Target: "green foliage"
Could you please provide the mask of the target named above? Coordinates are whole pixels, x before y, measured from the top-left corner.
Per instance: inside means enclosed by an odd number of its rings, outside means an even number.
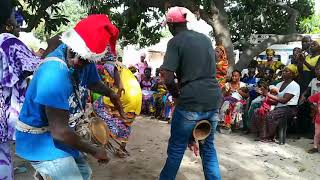
[[[24,8],[24,15],[31,28],[38,27],[35,31],[37,36],[44,39],[54,34],[65,30],[71,26],[87,14],[98,13],[108,14],[110,18],[117,26],[120,30],[121,41],[120,42],[122,46],[129,44],[138,44],[141,46],[145,46],[157,43],[161,37],[168,35],[168,32],[163,33],[164,28],[160,26],[164,16],[163,7],[150,5],[150,4],[160,2],[164,3],[165,0],[159,1],[135,0],[80,0],[81,5],[77,4],[77,0],[58,0],[54,1],[32,0],[16,0],[19,6]],[[289,21],[290,16],[284,7],[277,5],[278,0],[226,0],[225,7],[228,15],[230,28],[233,42],[237,44],[237,48],[243,48],[251,34],[261,33],[262,34],[287,34],[290,28]],[[298,31],[302,33],[314,32],[318,32],[317,19],[309,17],[313,14],[313,0],[285,0],[285,5],[298,11],[299,15],[297,23]],[[205,11],[210,13],[212,3],[219,0],[188,0],[195,4],[189,9],[196,10],[201,5]],[[183,6],[188,2],[184,0],[170,0],[173,4]],[[64,6],[58,3],[65,1]]]
[[[64,1],[65,0],[46,1],[48,0],[42,1],[44,0],[13,0],[14,3],[19,9],[22,13],[26,22],[28,22],[28,27],[24,30],[26,31],[30,31],[38,26],[42,20],[44,23],[44,27],[46,32],[50,33],[52,31],[56,30],[57,27],[61,25],[66,25],[68,22],[67,17],[62,14],[60,14],[61,8],[59,7],[59,3]]]
[[[301,31],[302,31],[307,34],[320,34],[320,16],[315,16],[315,15],[311,17],[305,19],[300,22],[300,27]]]
[[[290,28],[290,24],[288,23],[290,16],[286,10],[281,6],[277,5],[278,1],[274,0],[228,0],[227,3],[227,10],[229,17],[229,23],[231,30],[232,38],[233,42],[240,42],[239,47],[241,50],[242,42],[247,42],[251,34],[287,34]],[[287,0],[285,5],[298,11],[299,15],[297,25],[300,25],[299,21],[309,17],[309,16],[313,14],[313,1],[309,0],[298,0],[293,2]]]
[[[146,7],[141,6],[138,1],[132,0],[105,1],[95,0],[88,1],[86,0],[82,0],[82,3],[88,7],[89,7],[89,13],[101,13],[108,14],[110,18],[117,26],[120,30],[120,37],[122,37],[120,42],[122,46],[130,44],[138,44],[143,47],[154,44],[160,41],[162,28],[161,27],[161,18],[164,14],[158,8]]]
[[[51,15],[52,17],[56,17],[58,15],[62,16],[66,18],[68,22],[63,24],[59,24],[59,23],[54,21],[59,18],[49,18],[45,20],[43,18],[42,21],[37,28],[32,31],[34,32],[36,37],[42,40],[45,40],[53,35],[63,32],[74,26],[79,20],[87,15],[87,9],[80,4],[78,0],[65,0],[65,2],[58,4],[59,6],[59,10],[55,10]],[[49,28],[45,25],[50,24]]]

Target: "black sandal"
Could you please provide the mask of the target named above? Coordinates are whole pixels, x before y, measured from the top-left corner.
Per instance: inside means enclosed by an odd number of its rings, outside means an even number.
[[[313,154],[319,152],[317,148],[313,148],[311,150],[310,148],[307,152],[310,154]]]

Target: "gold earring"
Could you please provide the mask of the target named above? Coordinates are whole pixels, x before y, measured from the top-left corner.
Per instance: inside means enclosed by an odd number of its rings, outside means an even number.
[[[7,25],[6,27],[6,31],[9,32],[13,31],[13,26],[9,26]]]

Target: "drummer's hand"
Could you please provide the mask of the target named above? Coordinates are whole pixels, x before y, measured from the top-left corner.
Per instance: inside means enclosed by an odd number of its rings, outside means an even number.
[[[188,146],[190,151],[194,151],[193,152],[197,158],[198,154],[199,156],[199,150],[198,143],[197,143],[194,141],[190,142],[189,142]]]
[[[117,92],[120,98],[122,95],[123,94],[125,94],[125,90],[123,85],[121,82],[119,85],[118,92]]]
[[[299,105],[304,104],[306,101],[307,103],[307,100],[305,96],[301,96],[299,100]]]
[[[99,163],[107,164],[110,160],[110,159],[107,154],[107,151],[103,148],[98,148],[94,155],[92,156],[97,159]]]
[[[117,93],[120,98],[122,95],[123,94],[125,94],[125,89],[123,88],[119,88]]]
[[[121,117],[125,119],[127,119],[127,118],[124,111],[123,112],[123,108],[120,100],[120,96],[118,94],[114,93],[113,92],[110,96],[110,99],[113,104],[118,111]]]

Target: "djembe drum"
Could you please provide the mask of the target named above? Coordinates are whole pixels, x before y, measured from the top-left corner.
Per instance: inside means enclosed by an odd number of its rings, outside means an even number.
[[[198,122],[193,130],[193,137],[196,141],[200,141],[200,142],[204,140],[210,135],[212,127],[211,123],[207,120],[203,120]]]

